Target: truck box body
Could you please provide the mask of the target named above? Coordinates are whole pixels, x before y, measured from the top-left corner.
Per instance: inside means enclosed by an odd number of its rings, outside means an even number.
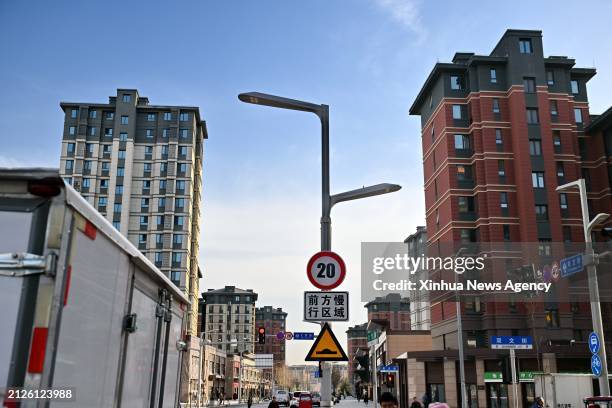
[[[574,408],[583,407],[583,398],[593,396],[593,376],[589,374],[548,373],[550,374],[534,374],[535,388],[536,396],[540,396],[544,399],[546,406],[560,408]]]
[[[0,169],[0,328],[0,402],[8,407],[19,406],[6,400],[8,388],[23,387],[30,389],[61,389],[69,387],[75,395],[72,401],[21,400],[21,407],[41,406],[62,407],[176,407],[179,382],[184,319],[188,304],[186,296],[79,194],[60,179],[56,171],[35,169],[21,170]]]

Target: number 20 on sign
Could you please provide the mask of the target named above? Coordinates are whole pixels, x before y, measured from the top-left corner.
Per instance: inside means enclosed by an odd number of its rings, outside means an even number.
[[[322,290],[331,290],[339,286],[344,280],[346,273],[346,267],[344,262],[338,254],[330,251],[321,251],[311,257],[307,265],[307,276],[311,283],[316,287]]]

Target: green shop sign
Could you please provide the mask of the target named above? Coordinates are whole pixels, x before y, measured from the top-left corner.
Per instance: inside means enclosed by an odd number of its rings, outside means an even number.
[[[487,382],[492,383],[499,383],[503,382],[503,377],[502,372],[484,372],[484,382],[487,383]]]
[[[534,382],[534,375],[539,374],[541,373],[539,372],[534,372],[528,371],[530,372],[520,372],[519,375],[519,382]]]

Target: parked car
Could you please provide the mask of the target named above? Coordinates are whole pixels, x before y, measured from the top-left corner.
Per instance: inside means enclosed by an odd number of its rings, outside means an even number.
[[[312,400],[312,405],[315,406],[320,406],[321,398],[321,396],[319,392],[314,392],[311,394]]]
[[[276,390],[275,394],[273,395],[276,397],[276,401],[280,404],[278,405],[283,405],[286,407],[290,406],[291,395],[292,394],[285,390]]]
[[[298,407],[299,405],[299,399],[301,394],[304,393],[308,393],[308,391],[294,391],[292,395],[292,398],[290,402],[290,406],[293,407]]]
[[[308,392],[301,392],[299,396],[299,401],[298,408],[312,408],[313,404],[312,403],[312,398],[310,393]]]

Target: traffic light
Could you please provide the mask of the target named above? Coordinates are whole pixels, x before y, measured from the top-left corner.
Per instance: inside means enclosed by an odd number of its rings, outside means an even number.
[[[395,379],[395,375],[391,373],[387,373],[385,377],[385,382],[387,386],[391,388],[394,387]]]
[[[258,330],[258,344],[265,344],[266,340],[265,327],[259,327]]]

